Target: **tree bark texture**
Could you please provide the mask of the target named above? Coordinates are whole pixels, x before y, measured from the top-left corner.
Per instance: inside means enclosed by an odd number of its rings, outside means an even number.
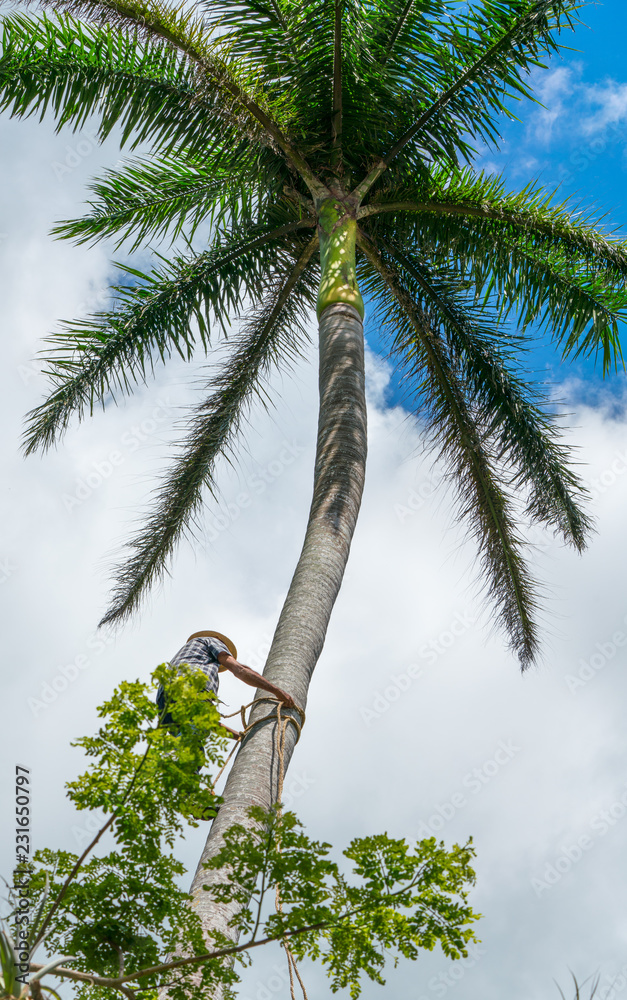
[[[364,341],[361,315],[353,306],[342,301],[326,306],[319,319],[319,375],[320,405],[313,496],[303,548],[277,626],[263,676],[290,693],[299,707],[305,708],[310,680],[324,644],[328,623],[342,581],[363,492],[367,446],[367,429],[364,380]],[[214,875],[204,870],[202,865],[220,849],[224,831],[234,824],[250,824],[247,813],[253,804],[268,809],[277,799],[278,765],[276,750],[276,721],[260,722],[245,739],[232,766],[225,788],[223,805],[213,823],[191,889],[194,909],[200,914],[205,931],[218,930],[234,939],[235,934],[227,925],[235,909],[212,901],[211,894],[202,890]],[[274,706],[262,700],[251,709],[251,722],[277,716]],[[297,739],[295,727],[288,724],[285,743],[285,769],[288,765]],[[282,715],[291,714],[298,718],[298,713],[282,710]]]

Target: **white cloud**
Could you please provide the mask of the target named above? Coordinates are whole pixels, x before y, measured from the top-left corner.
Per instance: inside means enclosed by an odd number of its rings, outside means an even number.
[[[533,117],[533,129],[536,140],[544,144],[548,143],[552,137],[555,124],[563,116],[565,100],[572,96],[575,86],[573,69],[568,67],[560,66],[548,72],[534,74],[534,82],[533,86],[534,94],[544,107],[538,109]]]
[[[499,636],[488,635],[472,588],[474,550],[451,525],[446,489],[438,484],[414,423],[403,411],[383,408],[384,367],[373,363],[371,369],[370,458],[363,508],[344,585],[311,690],[307,724],[288,778],[288,790],[312,834],[342,845],[353,835],[382,831],[410,838],[439,815],[447,843],[475,835],[479,877],[473,903],[486,915],[480,927],[481,949],[462,967],[435,953],[389,973],[389,989],[420,999],[462,995],[470,1000],[527,1000],[530,994],[554,995],[553,977],[567,987],[568,968],[582,978],[597,969],[613,977],[625,961],[624,897],[615,889],[627,841],[627,817],[618,816],[603,835],[596,820],[608,809],[613,819],[624,790],[626,655],[614,636],[627,629],[625,587],[627,475],[618,464],[627,447],[627,418],[613,412],[579,407],[571,422],[597,496],[598,534],[582,559],[550,542],[541,546],[534,561],[547,584],[545,662],[522,678]],[[21,414],[40,399],[42,379],[23,375],[33,341],[99,289],[107,271],[106,255],[51,242],[44,235],[54,218],[75,213],[85,174],[117,150],[93,151],[60,181],[51,167],[76,138],[56,137],[32,124],[3,123],[10,181],[2,186],[2,291],[7,345],[0,397],[3,461],[0,549],[5,708],[2,794],[10,802],[13,759],[32,766],[35,844],[72,847],[82,821],[63,800],[63,782],[82,766],[69,740],[95,727],[95,708],[122,678],[143,677],[177,648],[181,638],[208,622],[235,636],[244,659],[259,667],[301,545],[310,496],[315,429],[316,375],[313,362],[276,381],[282,395],[275,413],[255,415],[239,474],[226,470],[222,479],[224,523],[207,521],[204,540],[181,549],[171,577],[133,625],[107,646],[92,632],[106,602],[108,553],[128,534],[175,432],[169,415],[196,398],[189,369],[176,362],[132,400],[71,431],[59,452],[24,462],[17,453]],[[288,996],[278,951],[257,958],[243,983],[242,996],[258,1000]],[[560,861],[559,880],[538,895],[532,883]],[[233,709],[248,695],[230,678],[221,693]],[[199,829],[183,845],[190,867],[194,865],[204,836]],[[593,670],[584,687],[571,690],[567,678],[587,666]],[[318,996],[331,996],[321,972],[306,970]],[[1,844],[5,871],[11,862],[12,834],[6,823]],[[82,480],[90,490],[77,507],[63,504]],[[594,841],[569,867],[565,861],[583,836]],[[50,704],[33,714],[28,704],[46,691]],[[378,987],[366,986],[364,1000],[382,995]],[[144,435],[141,449],[128,442]],[[363,706],[377,714],[364,720]]]
[[[616,125],[627,120],[627,83],[618,83],[614,81],[609,81],[602,86],[585,87],[585,98],[587,103],[595,108],[594,113],[582,119],[581,128],[585,135],[592,135],[604,130],[609,126]]]

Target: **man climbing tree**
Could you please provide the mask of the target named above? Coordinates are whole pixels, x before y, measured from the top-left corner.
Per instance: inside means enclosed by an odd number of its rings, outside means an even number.
[[[205,691],[218,694],[220,673],[228,670],[237,678],[254,688],[262,690],[274,696],[288,708],[294,708],[295,704],[291,696],[251,668],[237,661],[237,649],[231,639],[216,631],[202,630],[192,634],[170,662],[174,666],[187,665],[200,668],[207,678]],[[164,688],[160,685],[157,695],[157,702],[161,715],[162,724],[166,725],[172,722],[172,716],[167,710]],[[241,734],[224,725],[222,726],[234,739],[239,739]]]

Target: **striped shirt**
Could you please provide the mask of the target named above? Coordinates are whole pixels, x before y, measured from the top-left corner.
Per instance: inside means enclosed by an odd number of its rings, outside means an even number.
[[[217,693],[219,685],[219,667],[218,654],[223,653],[231,654],[228,647],[216,637],[197,637],[186,643],[169,662],[175,666],[185,663],[202,670],[207,678],[205,691]]]

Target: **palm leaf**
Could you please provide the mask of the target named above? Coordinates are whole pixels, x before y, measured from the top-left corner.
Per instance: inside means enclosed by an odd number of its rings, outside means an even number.
[[[394,214],[392,229],[396,239],[427,240],[432,246],[446,246],[457,254],[478,256],[487,261],[502,239],[528,241],[532,238],[535,246],[558,250],[581,263],[588,263],[596,270],[606,267],[608,275],[620,278],[627,276],[627,242],[624,237],[614,237],[601,229],[598,215],[575,204],[555,202],[555,193],[548,192],[539,183],[531,183],[519,192],[508,192],[503,176],[475,172],[472,168],[452,171],[446,168],[434,168],[419,183],[387,184],[357,213],[360,219]]]
[[[488,598],[496,605],[498,622],[504,630],[524,669],[536,658],[538,646],[537,627],[534,620],[537,599],[521,553],[522,541],[517,532],[515,510],[503,486],[503,476],[485,430],[473,412],[463,374],[430,316],[413,302],[411,295],[367,238],[361,236],[360,246],[369,264],[366,281],[377,297],[383,328],[394,331],[394,353],[417,385],[433,443],[448,466],[450,478],[454,481],[461,518],[466,520],[478,545]]]
[[[467,158],[474,152],[468,142],[469,138],[491,143],[499,139],[497,115],[513,116],[507,104],[507,98],[513,96],[532,97],[526,78],[541,56],[558,50],[555,35],[565,27],[572,27],[571,14],[579,7],[579,0],[485,0],[481,4],[468,9],[467,14],[457,10],[455,19],[441,21],[437,51],[439,58],[439,86],[433,86],[438,72],[432,73],[430,98],[425,100],[425,85],[420,79],[414,91],[409,81],[406,105],[420,106],[420,111],[398,137],[389,150],[355,188],[353,195],[359,202],[399,154],[410,144],[417,146],[423,159],[457,164],[460,155]]]
[[[155,159],[142,158],[127,162],[122,170],[108,172],[90,187],[98,199],[91,203],[92,212],[81,218],[57,224],[52,231],[54,235],[82,244],[113,236],[117,238],[116,248],[132,236],[131,253],[151,238],[163,239],[168,235],[173,241],[185,230],[186,240],[191,240],[200,224],[205,222],[224,227],[252,222],[254,215],[263,213],[264,204],[277,195],[288,176],[287,172],[277,171],[280,161],[273,155],[267,163],[246,144],[235,149],[218,150],[212,159],[195,159],[178,150],[172,156]]]
[[[244,418],[254,396],[265,400],[262,384],[273,367],[285,364],[299,352],[301,343],[308,338],[304,324],[307,306],[315,304],[317,282],[306,271],[318,243],[315,235],[296,258],[277,275],[266,289],[262,307],[249,318],[234,343],[229,356],[209,382],[210,396],[197,410],[190,424],[190,431],[179,455],[155,494],[152,509],[140,531],[128,545],[132,554],[119,569],[111,605],[100,625],[122,621],[137,608],[143,595],[166,571],[167,563],[180,539],[197,517],[203,504],[203,487],[216,497],[215,467],[219,458],[231,454]]]
[[[104,28],[85,25],[69,17],[54,20],[14,15],[4,20],[0,74],[0,108],[8,110],[12,116],[26,117],[38,112],[40,119],[50,112],[56,120],[58,129],[69,124],[79,130],[93,114],[99,119],[99,138],[105,139],[117,125],[120,129],[122,144],[157,143],[164,154],[181,145],[191,154],[205,150],[212,137],[220,136],[220,142],[240,140],[241,130],[229,109],[221,107],[214,95],[199,92],[195,69],[175,50],[161,42],[139,42],[137,37]]]
[[[568,465],[568,449],[559,443],[559,431],[550,414],[540,409],[540,396],[513,368],[512,358],[503,351],[504,332],[497,322],[489,326],[485,308],[479,308],[460,288],[455,274],[436,273],[415,255],[395,247],[385,246],[393,261],[402,268],[404,282],[410,287],[413,300],[427,312],[444,337],[460,369],[474,406],[480,409],[483,425],[494,444],[499,461],[505,461],[515,468],[514,487],[523,494],[530,491],[524,514],[533,520],[552,526],[579,551],[583,549],[592,524],[581,504],[589,496],[583,484]]]
[[[198,341],[205,349],[209,343],[211,313],[224,328],[228,323],[229,311],[239,310],[245,297],[256,299],[265,276],[265,266],[281,261],[288,249],[283,240],[287,233],[312,226],[308,219],[261,233],[249,230],[247,240],[239,233],[218,239],[216,248],[191,258],[177,256],[162,268],[147,274],[118,265],[142,284],[113,287],[119,298],[116,308],[66,326],[62,332],[47,339],[54,349],[46,359],[54,389],[43,403],[28,414],[24,442],[25,454],[51,447],[65,431],[74,413],[80,419],[98,403],[104,406],[107,395],[129,391],[132,385],[145,380],[157,360],[163,363],[174,352],[189,361]],[[263,260],[257,251],[264,246]]]
[[[496,306],[500,318],[515,317],[523,332],[531,326],[548,331],[556,342],[563,344],[564,355],[602,355],[604,370],[622,359],[619,332],[620,325],[627,317],[624,283],[627,272],[627,245],[623,239],[613,239],[594,226],[590,219],[572,220],[563,207],[547,208],[544,198],[537,210],[512,212],[510,199],[485,204],[480,208],[455,199],[455,191],[448,204],[426,201],[419,211],[407,212],[399,207],[392,212],[378,213],[379,205],[366,206],[362,216],[373,238],[398,245],[418,246],[441,272],[453,268],[474,286],[477,298],[485,307]]]
[[[604,275],[582,266],[557,251],[547,253],[540,247],[502,240],[502,254],[508,254],[508,266],[500,269],[494,261],[492,276],[484,284],[484,295],[486,299],[495,292],[501,315],[506,316],[513,312],[524,330],[533,324],[549,332],[555,342],[562,344],[563,357],[596,356],[601,353],[604,373],[621,361],[620,326],[627,318],[627,303],[625,299],[624,282],[612,283]]]

